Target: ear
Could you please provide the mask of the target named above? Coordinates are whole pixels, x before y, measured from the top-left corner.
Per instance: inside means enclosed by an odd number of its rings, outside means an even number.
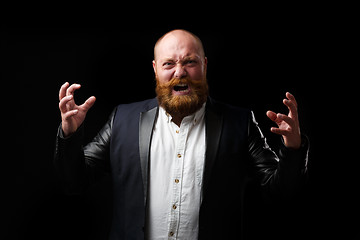
[[[152,62],[153,68],[155,75],[156,77],[156,63],[154,59]]]

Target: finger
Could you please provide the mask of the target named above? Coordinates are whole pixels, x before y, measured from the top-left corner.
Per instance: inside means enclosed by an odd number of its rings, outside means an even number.
[[[293,118],[287,116],[283,114],[279,114],[281,113],[277,114],[278,119],[280,119],[286,122],[289,126],[293,127],[295,124],[294,119],[291,119]]]
[[[67,95],[73,95],[75,90],[79,89],[81,86],[80,84],[72,84],[68,89],[67,87],[66,94]]]
[[[296,108],[297,106],[297,102],[294,96],[295,95],[290,94],[292,93],[286,92],[286,97],[295,104]]]
[[[292,117],[296,118],[297,116],[297,109],[296,102],[295,104],[292,100],[284,99],[283,102],[285,106],[286,104],[287,108],[288,106],[289,112],[290,117]]]
[[[76,110],[72,110],[67,112],[62,115],[63,120],[66,120],[71,117],[77,114],[78,113],[78,109],[74,109]]]
[[[275,122],[277,118],[277,114],[275,112],[271,111],[267,111],[266,114],[268,117],[269,118],[271,118],[269,119]]]
[[[59,108],[62,113],[64,113],[68,110],[67,107],[67,103],[72,100],[73,100],[73,95],[69,95],[64,97],[60,100],[59,104]]]
[[[288,130],[280,129],[275,127],[271,127],[270,131],[276,134],[286,136],[290,133],[289,132]]]
[[[266,113],[269,118],[279,126],[281,124],[282,120],[283,119],[278,118],[278,116],[275,112],[271,111],[269,111]]]
[[[59,91],[59,101],[66,96],[66,91],[69,85],[68,81],[67,83],[66,81],[61,87]]]
[[[85,104],[80,105],[79,107],[83,109],[84,111],[88,111],[94,104],[96,100],[97,99],[93,96],[91,96],[91,97],[87,99],[84,103]]]

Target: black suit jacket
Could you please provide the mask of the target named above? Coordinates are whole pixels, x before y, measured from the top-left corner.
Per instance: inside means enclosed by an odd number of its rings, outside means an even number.
[[[221,103],[209,98],[207,102],[205,115],[206,137],[206,154],[203,181],[203,199],[199,215],[199,239],[239,239],[242,223],[244,192],[248,179],[256,179],[267,196],[290,194],[302,180],[306,172],[306,168],[308,148],[307,140],[303,139],[303,144],[300,150],[292,150],[282,147],[279,153],[279,157],[270,149],[265,140],[251,111]],[[146,212],[148,177],[148,168],[153,128],[157,118],[158,110],[158,104],[156,98],[145,101],[117,106],[110,116],[108,121],[92,142],[82,148],[82,127],[69,138],[63,138],[61,128],[59,126],[55,156],[55,167],[60,174],[69,193],[81,193],[89,183],[96,181],[99,172],[109,170],[112,176],[113,190],[113,207],[114,211],[110,239],[144,239],[146,224]]]

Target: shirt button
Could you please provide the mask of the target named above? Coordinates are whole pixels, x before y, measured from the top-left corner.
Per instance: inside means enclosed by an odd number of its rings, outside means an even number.
[[[181,154],[177,154],[177,157],[180,158],[181,158]]]
[[[176,130],[176,133],[179,133],[179,130]]]
[[[170,232],[169,235],[169,236],[173,236],[174,234],[174,232]]]
[[[175,179],[175,183],[179,183],[179,179]]]
[[[174,204],[172,207],[174,210],[178,207]]]

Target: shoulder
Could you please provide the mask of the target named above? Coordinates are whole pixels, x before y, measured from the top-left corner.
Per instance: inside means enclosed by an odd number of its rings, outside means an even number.
[[[129,103],[125,104],[121,104],[116,107],[116,112],[128,113],[135,112],[137,113],[147,111],[158,106],[158,103],[156,98],[152,98],[154,99],[149,99],[137,102]]]
[[[215,112],[215,113],[223,115],[224,117],[243,118],[243,117],[248,118],[252,115],[252,111],[250,109],[244,108],[219,101],[216,100],[212,98],[209,98],[207,104],[207,110]]]
[[[234,143],[239,144],[238,140],[245,141],[248,135],[249,124],[251,121],[252,111],[246,108],[239,107],[212,99],[209,98],[207,105],[207,109],[205,117],[208,125],[214,127],[213,121],[221,122],[221,129],[224,142],[230,142]],[[216,126],[219,127],[219,125]],[[211,127],[208,128],[211,129]]]
[[[154,108],[158,107],[158,103],[156,98],[152,98],[154,99],[150,99],[142,101],[124,104],[121,104],[115,107],[115,108],[112,115],[115,122],[117,122],[132,121],[137,122],[141,112],[146,112]]]

